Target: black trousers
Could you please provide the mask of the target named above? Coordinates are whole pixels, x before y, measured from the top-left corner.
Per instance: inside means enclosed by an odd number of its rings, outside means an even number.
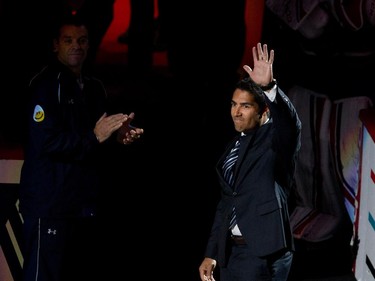
[[[227,267],[220,269],[220,280],[223,281],[287,281],[292,262],[293,254],[291,251],[281,251],[265,257],[258,257],[251,254],[246,244],[238,243],[237,244],[233,242],[230,251],[231,251]]]
[[[24,217],[24,238],[22,246],[22,250],[24,258],[23,271],[23,281],[58,281],[93,280],[97,279],[100,274],[100,244],[101,246],[97,219],[93,217],[68,219],[34,218]]]

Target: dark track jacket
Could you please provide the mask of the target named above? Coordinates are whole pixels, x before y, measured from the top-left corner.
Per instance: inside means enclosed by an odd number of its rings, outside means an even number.
[[[222,186],[221,198],[217,206],[214,220],[204,256],[216,259],[220,266],[225,266],[227,259],[225,251],[230,233],[228,229],[230,216],[233,206],[235,206],[238,226],[252,253],[257,256],[263,257],[284,249],[294,250],[293,239],[289,223],[288,204],[288,196],[293,180],[295,166],[294,161],[300,146],[300,137],[301,123],[294,107],[287,96],[278,88],[274,103],[266,98],[271,114],[271,121],[248,133],[241,142],[239,153],[234,172],[234,187],[229,186],[223,177],[221,168],[226,156],[233,146],[238,137],[231,142],[219,160],[216,168],[220,185]]]
[[[84,83],[83,91],[79,86],[76,78],[68,68],[56,60],[44,69],[31,80],[28,91],[27,120],[27,134],[24,153],[24,163],[21,171],[20,188],[20,212],[24,215],[34,217],[71,217],[91,215],[95,208],[95,203],[99,185],[98,170],[101,157],[100,152],[101,147],[94,134],[93,130],[97,121],[106,109],[107,95],[101,81],[83,75]]]

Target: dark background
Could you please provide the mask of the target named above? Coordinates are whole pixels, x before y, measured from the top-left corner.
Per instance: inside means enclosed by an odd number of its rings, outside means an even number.
[[[48,33],[55,16],[68,9],[82,9],[96,24],[98,42],[92,53],[92,70],[105,83],[110,99],[110,110],[114,112],[136,113],[134,124],[145,129],[145,134],[139,142],[127,147],[112,147],[109,151],[106,168],[108,185],[101,198],[103,221],[102,240],[98,241],[103,250],[103,271],[109,280],[128,274],[169,279],[198,280],[198,267],[201,262],[219,193],[213,166],[234,132],[229,111],[230,99],[235,82],[241,75],[242,59],[249,50],[245,49],[245,40],[266,42],[276,53],[274,72],[280,86],[286,90],[294,85],[300,85],[336,99],[364,94],[374,99],[373,81],[375,60],[373,39],[374,26],[367,22],[361,30],[353,30],[343,25],[332,15],[323,34],[317,38],[306,38],[297,30],[293,30],[268,9],[264,7],[260,38],[246,38],[246,25],[250,21],[244,18],[245,1],[187,1],[183,3],[168,1],[168,49],[154,53],[151,73],[134,73],[128,64],[127,45],[117,43],[117,36],[127,29],[130,14],[128,1],[87,0],[83,4],[79,1],[10,1],[0,0],[2,41],[0,52],[2,56],[0,131],[2,151],[17,150],[22,143],[22,112],[25,88],[29,80],[46,61],[49,48]],[[290,280],[354,280],[351,273],[352,257],[349,249],[336,241],[317,243],[297,242],[297,251]]]

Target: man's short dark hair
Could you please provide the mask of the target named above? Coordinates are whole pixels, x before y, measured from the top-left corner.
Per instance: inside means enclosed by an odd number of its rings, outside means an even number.
[[[54,39],[58,39],[60,35],[61,27],[65,26],[66,25],[81,26],[85,26],[88,30],[89,32],[89,26],[87,22],[81,17],[77,15],[72,14],[68,14],[58,18],[55,22],[55,26],[53,29],[52,38]]]

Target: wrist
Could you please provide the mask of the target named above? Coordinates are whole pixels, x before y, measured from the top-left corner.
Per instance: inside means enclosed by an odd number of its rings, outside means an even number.
[[[260,87],[263,91],[268,91],[272,89],[277,83],[276,79],[272,79],[272,81],[266,85],[259,85]]]
[[[93,133],[95,137],[99,144],[100,142],[101,144],[101,141],[98,134],[94,131]]]

